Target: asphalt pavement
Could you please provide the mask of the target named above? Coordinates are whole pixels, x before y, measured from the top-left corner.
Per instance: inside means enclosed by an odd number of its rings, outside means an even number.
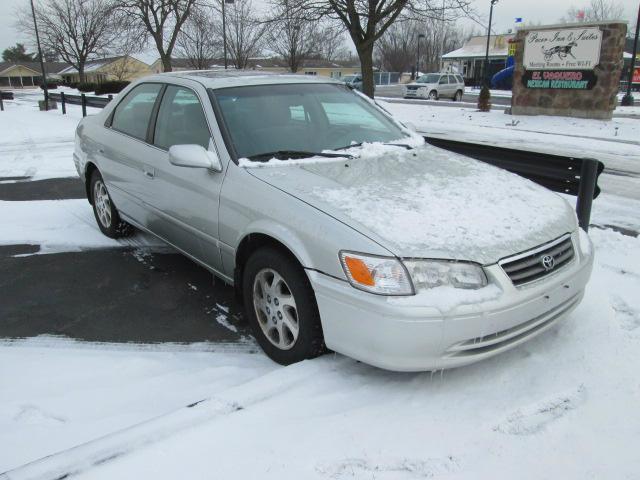
[[[211,274],[182,255],[170,250],[160,252],[143,249],[119,248],[39,255],[37,245],[0,246],[0,293],[0,338],[19,338],[43,335],[62,335],[75,339],[94,342],[179,343],[213,342],[218,343],[251,343],[248,327],[243,319],[241,306],[235,302],[233,289],[220,281],[214,282]],[[0,199],[14,201],[84,198],[83,186],[78,179],[58,179],[9,183],[0,177]]]

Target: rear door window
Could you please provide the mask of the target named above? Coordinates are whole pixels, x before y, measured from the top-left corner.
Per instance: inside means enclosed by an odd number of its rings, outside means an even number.
[[[167,150],[174,145],[196,144],[208,149],[210,138],[210,133],[204,112],[198,97],[191,89],[184,87],[169,85],[165,92],[159,109],[156,123],[153,143],[158,147]]]
[[[457,82],[455,76],[451,75],[447,76],[449,77],[449,83],[452,84],[456,84]]]
[[[116,108],[112,120],[111,127],[116,130],[141,140],[145,140],[152,112],[159,93],[162,88],[161,84],[153,84],[152,83],[139,85],[129,92]]]

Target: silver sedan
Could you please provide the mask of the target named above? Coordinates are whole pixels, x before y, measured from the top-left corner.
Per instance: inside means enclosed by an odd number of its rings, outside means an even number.
[[[488,165],[432,147],[369,99],[338,82],[317,78],[203,72],[163,74],[142,79],[129,86],[99,114],[85,118],[77,128],[74,160],[101,231],[112,238],[129,234],[133,226],[157,236],[236,288],[258,343],[273,360],[285,365],[316,356],[330,349],[386,369],[407,371],[430,370],[459,366],[487,358],[530,339],[566,316],[581,300],[592,268],[592,250],[588,236],[578,228],[574,213],[566,200],[524,179]]]

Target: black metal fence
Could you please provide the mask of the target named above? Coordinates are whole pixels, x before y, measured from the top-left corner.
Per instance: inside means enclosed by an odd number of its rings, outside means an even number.
[[[604,163],[594,159],[563,156],[470,143],[430,137],[425,137],[428,143],[441,148],[468,156],[499,167],[520,175],[556,192],[577,196],[577,202],[576,211],[580,225],[583,229],[588,230],[593,199],[599,195],[600,189],[597,183],[598,178],[604,169]]]
[[[49,99],[56,101],[61,103],[62,113],[66,114],[66,104],[81,105],[82,107],[83,118],[87,115],[86,108],[88,107],[99,108],[103,108],[113,99],[113,95],[109,94],[107,98],[104,97],[88,96],[84,94],[76,95],[65,94],[63,91],[59,93],[49,93]]]

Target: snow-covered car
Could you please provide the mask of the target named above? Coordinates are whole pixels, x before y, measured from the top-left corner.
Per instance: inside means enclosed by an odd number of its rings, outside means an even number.
[[[465,87],[464,80],[461,75],[448,73],[430,73],[421,76],[414,82],[404,85],[404,98],[423,98],[433,100],[437,100],[440,98],[450,98],[457,102],[462,100]]]
[[[454,367],[484,359],[520,344],[552,326],[580,303],[593,264],[589,238],[578,227],[573,210],[563,198],[525,179],[486,164],[427,145],[424,139],[403,126],[368,98],[337,81],[308,77],[201,72],[156,74],[133,83],[99,114],[84,118],[77,128],[74,159],[102,233],[113,238],[130,232],[131,225],[156,235],[235,288],[258,343],[272,359],[284,365],[320,355],[327,348],[386,369],[412,371]]]

